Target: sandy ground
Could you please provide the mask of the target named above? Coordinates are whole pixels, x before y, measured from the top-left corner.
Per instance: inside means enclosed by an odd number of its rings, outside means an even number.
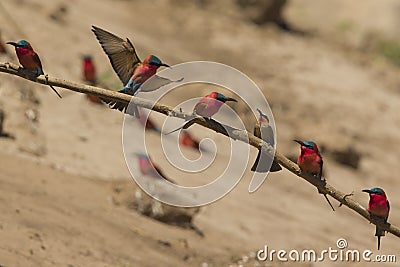
[[[400,183],[395,173],[400,157],[394,146],[400,142],[400,119],[398,115],[400,99],[398,69],[374,52],[363,50],[371,35],[390,39],[398,34],[398,1],[333,1],[306,1],[292,0],[285,12],[288,21],[307,34],[291,34],[282,32],[272,26],[257,26],[245,20],[232,4],[194,4],[176,0],[154,1],[82,1],[19,0],[2,2],[0,21],[3,38],[9,40],[28,39],[41,57],[45,72],[68,80],[81,81],[81,54],[93,54],[101,79],[115,79],[107,59],[90,30],[92,24],[103,27],[121,36],[130,37],[142,58],[149,53],[155,54],[171,65],[194,60],[212,60],[230,65],[244,72],[259,85],[271,105],[277,127],[278,149],[289,156],[297,155],[299,148],[291,141],[295,138],[312,139],[325,148],[325,166],[329,182],[343,192],[355,192],[354,198],[366,206],[368,198],[360,190],[376,186],[384,188],[391,202],[390,222],[400,225],[400,205],[396,198],[400,192]],[[259,263],[254,260],[254,252],[267,245],[273,249],[310,249],[321,250],[336,246],[336,239],[346,238],[351,249],[371,249],[377,254],[374,227],[349,209],[342,207],[333,212],[313,187],[286,171],[268,176],[267,182],[255,194],[248,194],[247,189],[251,176],[247,172],[237,187],[224,198],[201,209],[194,219],[193,224],[204,233],[204,238],[191,230],[163,223],[139,214],[130,207],[137,188],[127,169],[122,150],[121,138],[123,114],[88,103],[83,95],[60,89],[64,99],[59,100],[49,88],[1,74],[0,83],[0,106],[6,113],[5,130],[16,139],[1,139],[0,166],[0,265],[8,266],[203,266],[280,266],[279,261]],[[336,163],[330,152],[351,147],[362,156],[357,170]],[[188,176],[169,165],[164,157],[157,157],[157,162],[169,177],[184,183]],[[382,241],[381,254],[398,254],[400,241],[389,233]],[[304,263],[304,266],[369,266],[373,263]],[[203,173],[189,182],[196,184],[212,180],[212,171]],[[178,95],[178,99],[204,95],[208,89]],[[148,137],[151,142],[150,149],[157,149],[159,137],[152,132]],[[49,18],[62,5],[68,12],[57,15],[57,20]],[[230,155],[223,149],[219,152],[220,166]],[[223,148],[228,140],[218,135],[212,135]],[[195,127],[198,138],[209,135],[208,131]],[[0,56],[1,61],[16,61],[15,57]],[[256,154],[252,148],[248,171]],[[172,97],[164,101],[172,103]]]

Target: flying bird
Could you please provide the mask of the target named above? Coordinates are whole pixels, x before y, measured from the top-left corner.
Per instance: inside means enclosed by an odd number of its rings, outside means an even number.
[[[29,42],[25,40],[21,40],[16,43],[14,42],[7,42],[7,44],[9,44],[15,47],[16,52],[19,62],[23,67],[25,69],[29,71],[36,76],[43,75],[44,75],[43,69],[42,66],[40,59],[38,55],[33,49]],[[61,98],[62,98],[60,94],[57,92],[53,86],[49,85],[54,92]],[[46,78],[47,80],[47,75]]]
[[[312,141],[305,141],[293,140],[301,145],[301,153],[298,158],[297,163],[300,168],[302,172],[305,172],[315,176],[322,181],[326,181],[322,176],[323,160],[316,143]],[[327,194],[323,194],[328,203],[334,212],[335,210],[333,206],[326,195]],[[319,190],[317,191],[322,194]]]
[[[368,210],[371,215],[378,217],[383,219],[386,224],[389,215],[390,207],[389,201],[388,201],[385,193],[383,189],[379,188],[374,188],[370,189],[366,189],[361,191],[368,193],[370,198],[368,206]],[[376,229],[375,236],[377,236],[378,240],[378,251],[380,248],[380,242],[381,236],[385,236],[385,231],[378,226],[376,224]]]
[[[162,66],[169,67],[169,65],[165,64],[157,57],[153,55],[148,55],[143,62],[140,60],[132,43],[127,37],[125,40],[105,30],[95,26],[92,26],[92,30],[109,59],[114,70],[124,85],[124,86],[119,92],[134,96],[139,92],[142,84],[151,77],[156,74],[158,68]],[[105,99],[104,101],[113,109],[117,109],[120,111],[125,111],[127,104]],[[135,105],[134,110],[135,116],[139,118],[139,113]],[[169,79],[161,78],[170,81]]]
[[[264,138],[262,139],[273,147],[275,144],[273,128],[269,124],[269,117],[260,110],[258,108],[257,110],[259,113],[258,123],[254,126],[254,135],[259,138]],[[257,157],[250,171],[261,172],[276,172],[282,170],[281,166],[273,159],[271,167],[270,165],[265,163],[266,157],[270,158],[270,156],[263,153],[259,149]],[[261,157],[262,160],[261,163],[259,162]]]

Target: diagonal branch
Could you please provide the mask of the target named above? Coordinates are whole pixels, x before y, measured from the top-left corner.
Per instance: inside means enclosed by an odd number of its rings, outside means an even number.
[[[273,155],[274,150],[269,144],[245,130],[236,129],[226,125],[223,125],[213,120],[208,119],[188,113],[175,111],[172,107],[158,103],[153,106],[153,102],[148,100],[92,86],[85,85],[67,81],[62,79],[53,78],[42,75],[38,77],[32,77],[25,74],[17,65],[10,63],[0,63],[0,72],[2,72],[21,77],[30,81],[42,84],[55,86],[82,93],[91,94],[104,98],[129,104],[130,100],[134,104],[144,108],[149,109],[162,114],[183,119],[192,118],[195,123],[236,140],[239,140],[259,149],[268,154]],[[319,189],[321,193],[326,193],[341,203],[354,211],[363,217],[371,223],[379,226],[384,230],[391,233],[400,238],[400,230],[397,226],[378,220],[374,217],[370,215],[368,211],[360,204],[332,186],[322,182],[317,178],[306,173],[302,173],[298,165],[293,162],[277,151],[275,153],[275,160],[286,169],[308,182]]]

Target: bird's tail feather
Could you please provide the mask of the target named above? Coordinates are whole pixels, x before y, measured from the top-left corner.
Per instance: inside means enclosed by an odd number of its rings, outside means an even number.
[[[332,209],[334,212],[335,210],[333,206],[328,198],[326,194],[323,194],[328,203]]]
[[[63,98],[62,97],[52,85],[49,85],[52,90],[57,94],[59,98]]]

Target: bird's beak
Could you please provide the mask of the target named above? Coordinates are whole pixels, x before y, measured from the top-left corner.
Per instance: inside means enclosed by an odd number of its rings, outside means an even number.
[[[13,42],[9,42],[5,43],[11,45],[15,47],[19,47],[19,45],[17,43]]]
[[[162,63],[158,66],[162,66],[166,67],[171,68],[168,64]]]
[[[367,189],[365,189],[363,190],[361,191],[367,193],[371,194],[372,193],[371,190]]]
[[[302,141],[298,140],[292,140],[295,142],[301,145],[302,146],[304,146],[304,143]]]
[[[238,102],[236,99],[227,97],[225,101],[229,101]]]

